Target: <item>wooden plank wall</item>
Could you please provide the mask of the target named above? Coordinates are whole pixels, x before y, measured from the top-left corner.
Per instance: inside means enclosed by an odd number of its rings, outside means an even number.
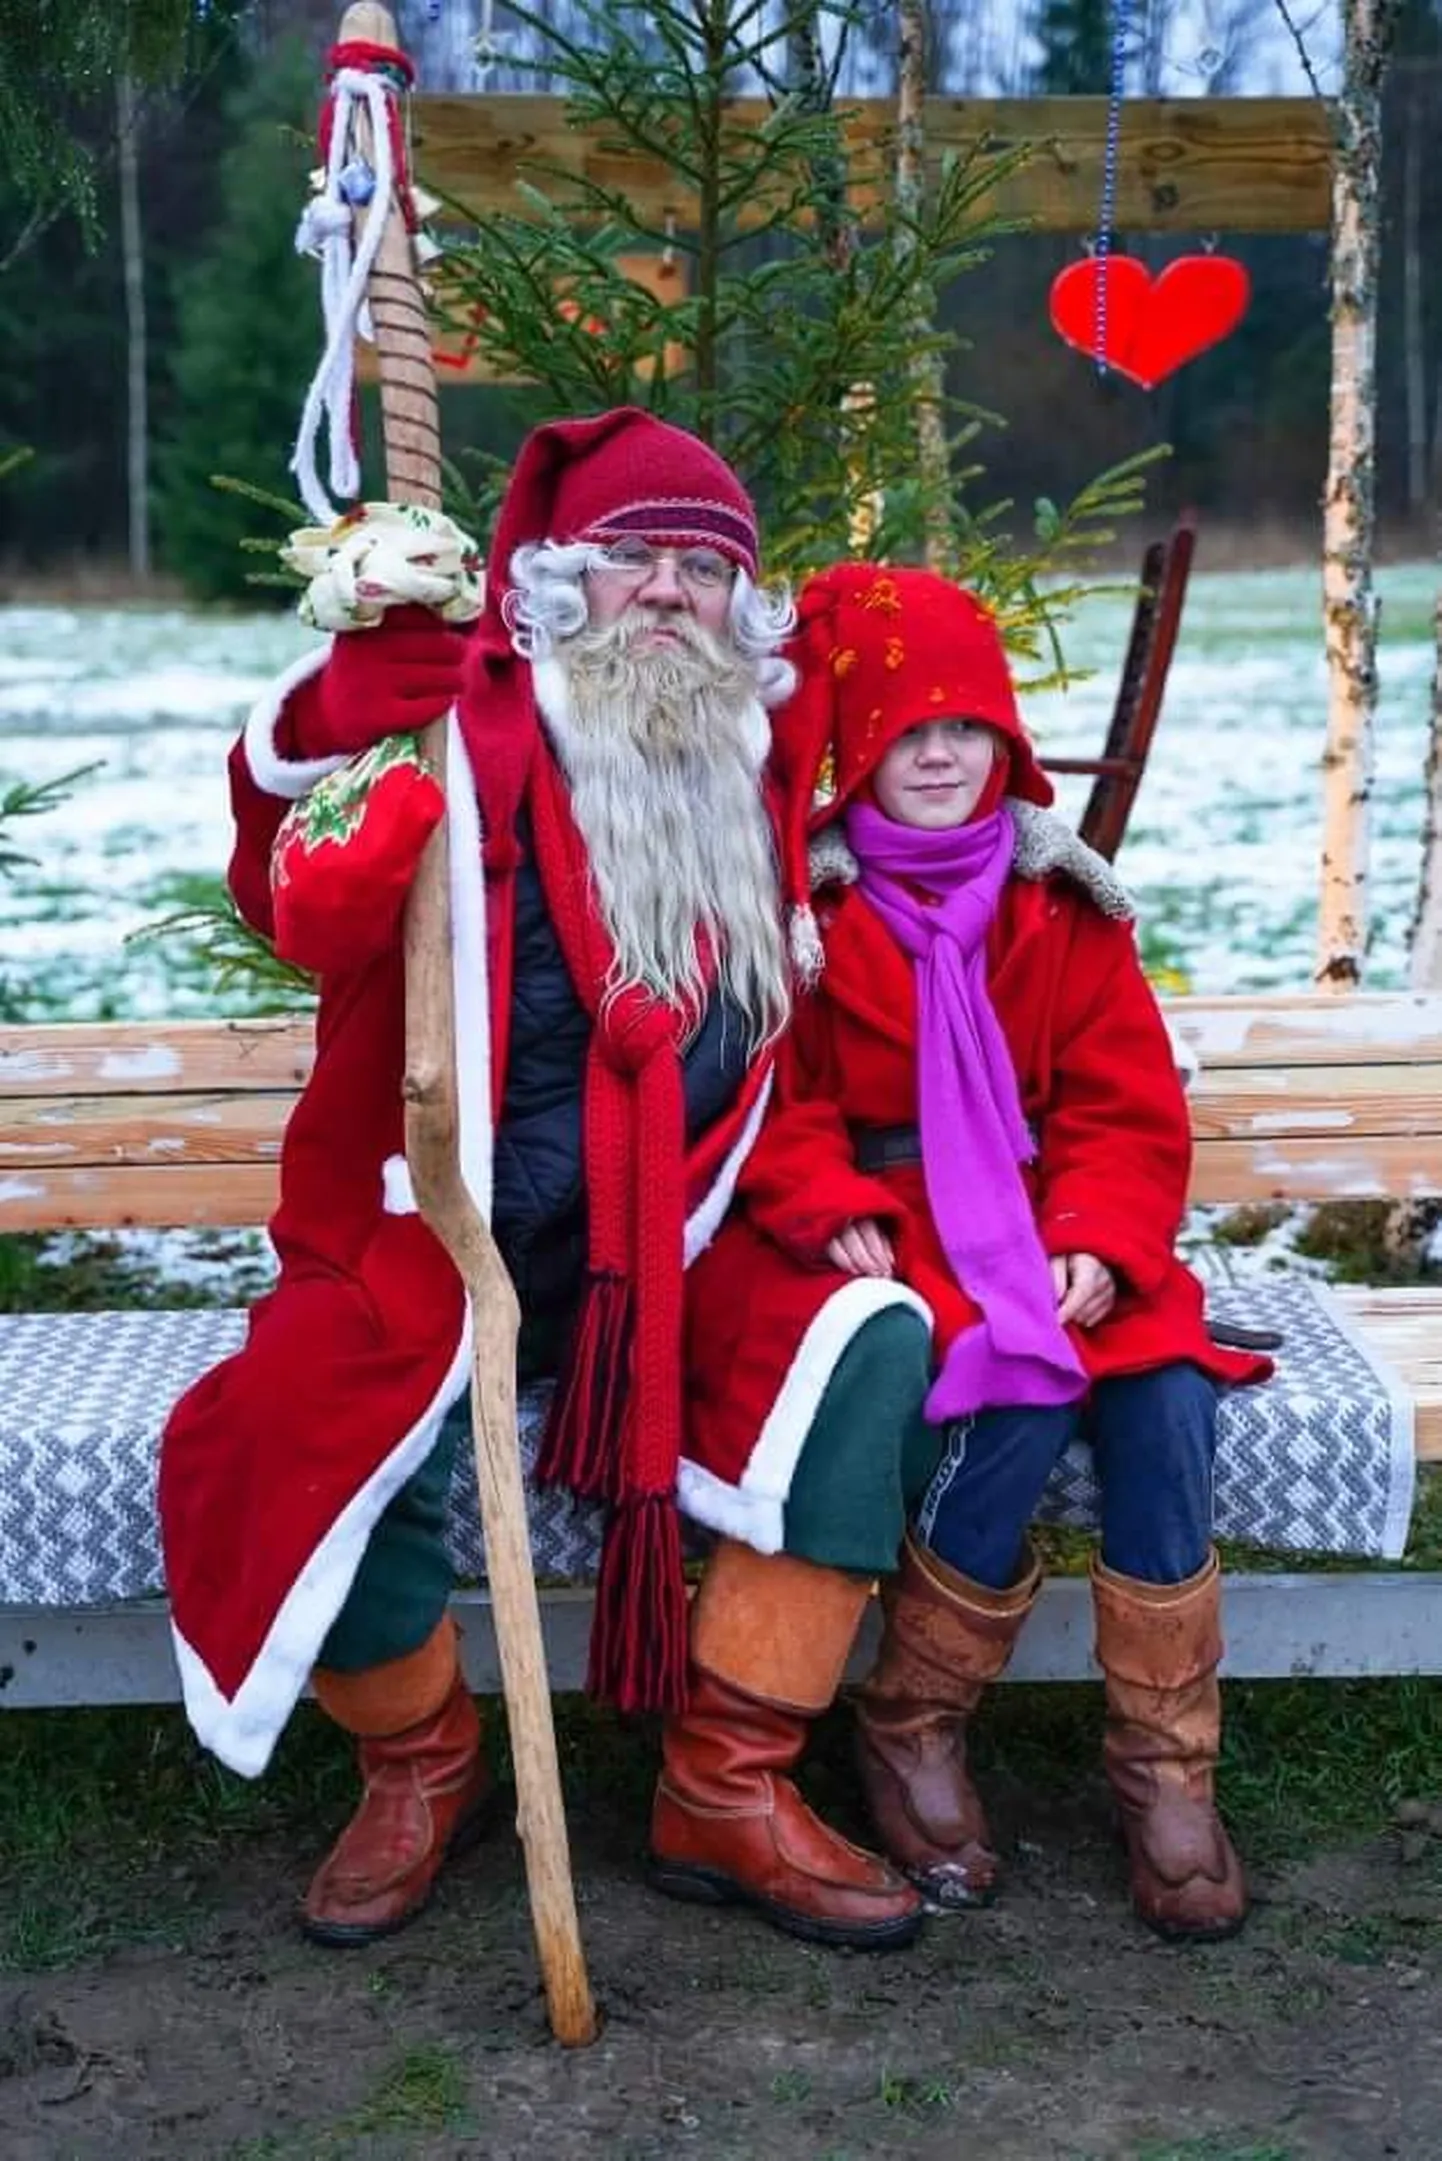
[[[1128,99],[1121,112],[1115,223],[1120,230],[1172,233],[1323,231],[1329,226],[1332,155],[1330,108],[1317,98]],[[560,97],[493,94],[415,97],[412,110],[418,176],[474,211],[528,213],[515,181],[524,176],[566,202],[565,186],[543,178],[538,168],[585,178],[623,194],[635,216],[661,230],[671,217],[684,232],[694,214],[694,201],[659,161],[616,147],[606,126],[570,126]],[[992,100],[933,97],[926,100],[925,133],[934,182],[943,158],[971,153],[983,141],[1000,150],[1024,141],[1038,146],[1025,168],[1006,182],[986,208],[1046,232],[1084,234],[1095,230],[1101,192],[1107,104],[1102,96]],[[854,198],[863,219],[889,196],[894,101],[862,100],[847,107],[850,147],[877,177]],[[764,102],[737,100],[729,110],[738,135],[754,130],[769,117]]]

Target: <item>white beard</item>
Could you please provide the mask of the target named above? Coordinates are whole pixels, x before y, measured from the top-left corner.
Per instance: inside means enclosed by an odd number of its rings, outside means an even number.
[[[572,811],[588,852],[596,898],[616,955],[608,997],[634,985],[699,1021],[707,997],[701,940],[716,956],[719,987],[744,1016],[753,1048],[777,1035],[789,1014],[789,986],[773,840],[758,785],[770,738],[751,664],[684,618],[665,618],[679,642],[636,650],[637,638],[660,620],[652,611],[633,608],[607,629],[582,631],[534,669],[537,704],[570,787]]]

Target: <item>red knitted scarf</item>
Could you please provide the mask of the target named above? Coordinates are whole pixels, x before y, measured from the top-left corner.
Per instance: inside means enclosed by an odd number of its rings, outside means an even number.
[[[535,1476],[609,1505],[592,1632],[588,1688],[625,1711],[681,1709],[685,1703],[687,1613],[675,1492],[682,1433],[681,1359],[685,1198],[685,1107],[680,1043],[690,1018],[634,988],[606,996],[615,950],[595,905],[587,854],[554,759],[542,752],[532,768],[530,797],[537,861],[555,929],[574,985],[593,1025],[584,1086],[583,1146],[589,1217],[588,1275],[565,1366],[558,1381]]]

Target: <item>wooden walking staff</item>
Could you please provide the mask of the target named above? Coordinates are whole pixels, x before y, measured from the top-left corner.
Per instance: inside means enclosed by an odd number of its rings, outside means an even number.
[[[408,903],[405,926],[406,1061],[404,1082],[406,1154],[420,1213],[445,1247],[463,1279],[473,1314],[472,1416],[488,1576],[514,1760],[518,1814],[533,1921],[552,2031],[565,2046],[587,2045],[596,2037],[596,2018],[580,1940],[517,1435],[515,1382],[518,1309],[515,1292],[488,1227],[468,1192],[460,1170],[447,838],[443,820],[426,849]],[[439,508],[439,436],[430,331],[404,216],[391,208],[367,287],[379,367],[388,494],[394,500]],[[395,22],[383,5],[355,4],[341,18],[340,41],[399,51]],[[424,753],[444,784],[446,721],[425,730]]]

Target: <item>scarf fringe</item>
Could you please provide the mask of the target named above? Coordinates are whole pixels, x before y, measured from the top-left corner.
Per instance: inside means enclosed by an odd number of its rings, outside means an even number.
[[[623,1465],[622,1442],[624,1421],[631,1385],[632,1293],[626,1278],[612,1273],[591,1273],[580,1301],[564,1367],[554,1391],[533,1475],[536,1485],[566,1487],[579,1498],[612,1502],[619,1497]]]
[[[679,1518],[673,1494],[651,1494],[623,1504],[613,1512],[604,1540],[591,1639],[587,1692],[624,1712],[678,1713],[687,1707],[688,1605],[682,1562]]]

